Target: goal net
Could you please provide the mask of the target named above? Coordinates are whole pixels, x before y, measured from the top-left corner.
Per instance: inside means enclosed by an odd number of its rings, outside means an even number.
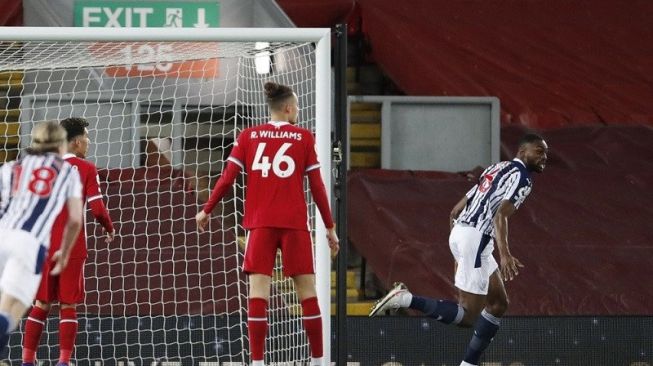
[[[267,80],[290,85],[298,95],[300,106],[299,125],[315,132],[324,179],[329,182],[330,109],[328,30],[269,29],[211,30],[122,29],[26,28],[0,31],[0,83],[6,83],[2,90],[0,141],[4,162],[12,159],[30,143],[29,136],[34,121],[80,117],[88,119],[91,143],[87,158],[97,165],[104,199],[117,230],[116,240],[106,245],[101,227],[90,214],[86,215],[88,258],[85,269],[86,301],[78,307],[79,329],[73,360],[77,365],[149,365],[153,363],[172,365],[244,365],[249,363],[247,320],[247,278],[241,271],[246,233],[242,226],[245,175],[241,175],[232,191],[214,211],[207,233],[197,233],[194,217],[208,197],[224,166],[238,133],[246,127],[267,122],[268,113],[262,89]],[[284,279],[278,266],[274,272],[268,317],[270,322],[265,357],[268,364],[300,364],[310,357],[301,321],[301,311],[291,281]],[[311,202],[308,216],[316,243],[318,289],[326,335],[329,331],[329,260],[323,225]],[[54,364],[58,357],[58,308],[52,309],[36,359]],[[16,363],[21,357],[22,326],[12,335],[8,358]],[[329,355],[329,337],[325,337],[325,355]]]

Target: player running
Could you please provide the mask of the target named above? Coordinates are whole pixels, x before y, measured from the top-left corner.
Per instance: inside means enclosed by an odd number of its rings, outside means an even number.
[[[507,309],[508,299],[503,280],[509,281],[518,275],[521,262],[511,254],[508,244],[508,218],[512,216],[530,193],[532,186],[530,172],[540,173],[544,170],[547,159],[548,146],[541,136],[527,133],[520,141],[517,156],[511,161],[504,161],[488,167],[481,175],[477,184],[455,205],[450,215],[451,232],[449,239],[449,246],[456,262],[455,285],[458,289],[458,303],[447,300],[436,300],[411,294],[402,283],[397,283],[392,290],[371,309],[370,316],[374,316],[388,309],[407,308],[415,309],[446,324],[453,324],[463,327],[474,327],[474,334],[469,344],[461,366],[478,365],[481,355],[489,345],[498,330],[501,318]],[[499,249],[500,267],[496,262],[492,254],[495,241]]]
[[[59,248],[50,256],[53,266],[50,275],[59,275],[64,271],[70,257],[72,246],[82,224],[81,186],[78,171],[70,164],[63,160],[62,155],[66,153],[66,131],[53,120],[36,124],[32,130],[31,147],[26,151],[27,155],[15,161],[4,164],[0,170],[0,309],[0,354],[7,345],[11,333],[33,300],[41,279],[41,274],[50,244],[50,233],[57,214],[66,203],[68,218],[63,229],[62,242]]]
[[[311,238],[308,228],[307,208],[303,186],[304,176],[307,174],[311,191],[326,228],[329,246],[333,252],[337,252],[339,245],[324,185],[320,173],[313,135],[310,131],[296,126],[299,108],[296,94],[287,86],[269,82],[264,85],[267,104],[271,112],[271,122],[246,129],[241,132],[229,157],[227,167],[216,184],[208,201],[196,217],[199,230],[203,232],[211,212],[243,168],[247,174],[245,213],[242,225],[249,231],[243,269],[249,276],[248,328],[252,366],[263,366],[265,342],[268,324],[267,313],[272,273],[277,250],[281,248],[284,275],[292,278],[302,307],[303,322],[311,350],[311,365],[325,365],[327,360],[323,360],[322,324],[316,291]]]

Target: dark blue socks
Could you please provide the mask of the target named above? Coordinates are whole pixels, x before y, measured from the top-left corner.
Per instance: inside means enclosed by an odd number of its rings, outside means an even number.
[[[437,300],[413,295],[413,297],[409,308],[420,311],[429,317],[434,318],[439,321],[446,324],[458,324],[462,319],[464,315],[464,309],[456,303],[448,300]]]
[[[11,331],[11,321],[8,315],[4,314],[5,313],[0,313],[0,355],[4,351],[8,343],[9,339],[9,334]]]
[[[473,365],[478,365],[481,355],[489,345],[494,337],[500,325],[500,318],[496,317],[489,313],[483,310],[476,323],[474,329],[474,334],[470,342],[465,355],[464,361]]]

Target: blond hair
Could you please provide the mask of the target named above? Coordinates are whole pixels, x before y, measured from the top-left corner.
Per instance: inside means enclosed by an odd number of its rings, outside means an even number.
[[[46,121],[35,124],[32,130],[30,152],[35,154],[39,154],[49,152],[57,152],[61,145],[65,144],[67,136],[66,130],[62,127],[61,127],[57,121]]]

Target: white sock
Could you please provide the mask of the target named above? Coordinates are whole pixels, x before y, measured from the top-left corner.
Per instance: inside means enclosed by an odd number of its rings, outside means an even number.
[[[475,365],[468,363],[464,361],[462,361],[460,365],[461,366],[478,366],[476,365]]]
[[[259,360],[255,361],[252,361],[251,366],[265,366],[265,364],[263,360]]]
[[[403,308],[408,308],[410,305],[412,301],[413,296],[410,292],[406,291],[400,295],[398,301],[399,305]]]
[[[311,358],[310,366],[322,366],[323,364],[323,357],[319,357],[321,358]]]

